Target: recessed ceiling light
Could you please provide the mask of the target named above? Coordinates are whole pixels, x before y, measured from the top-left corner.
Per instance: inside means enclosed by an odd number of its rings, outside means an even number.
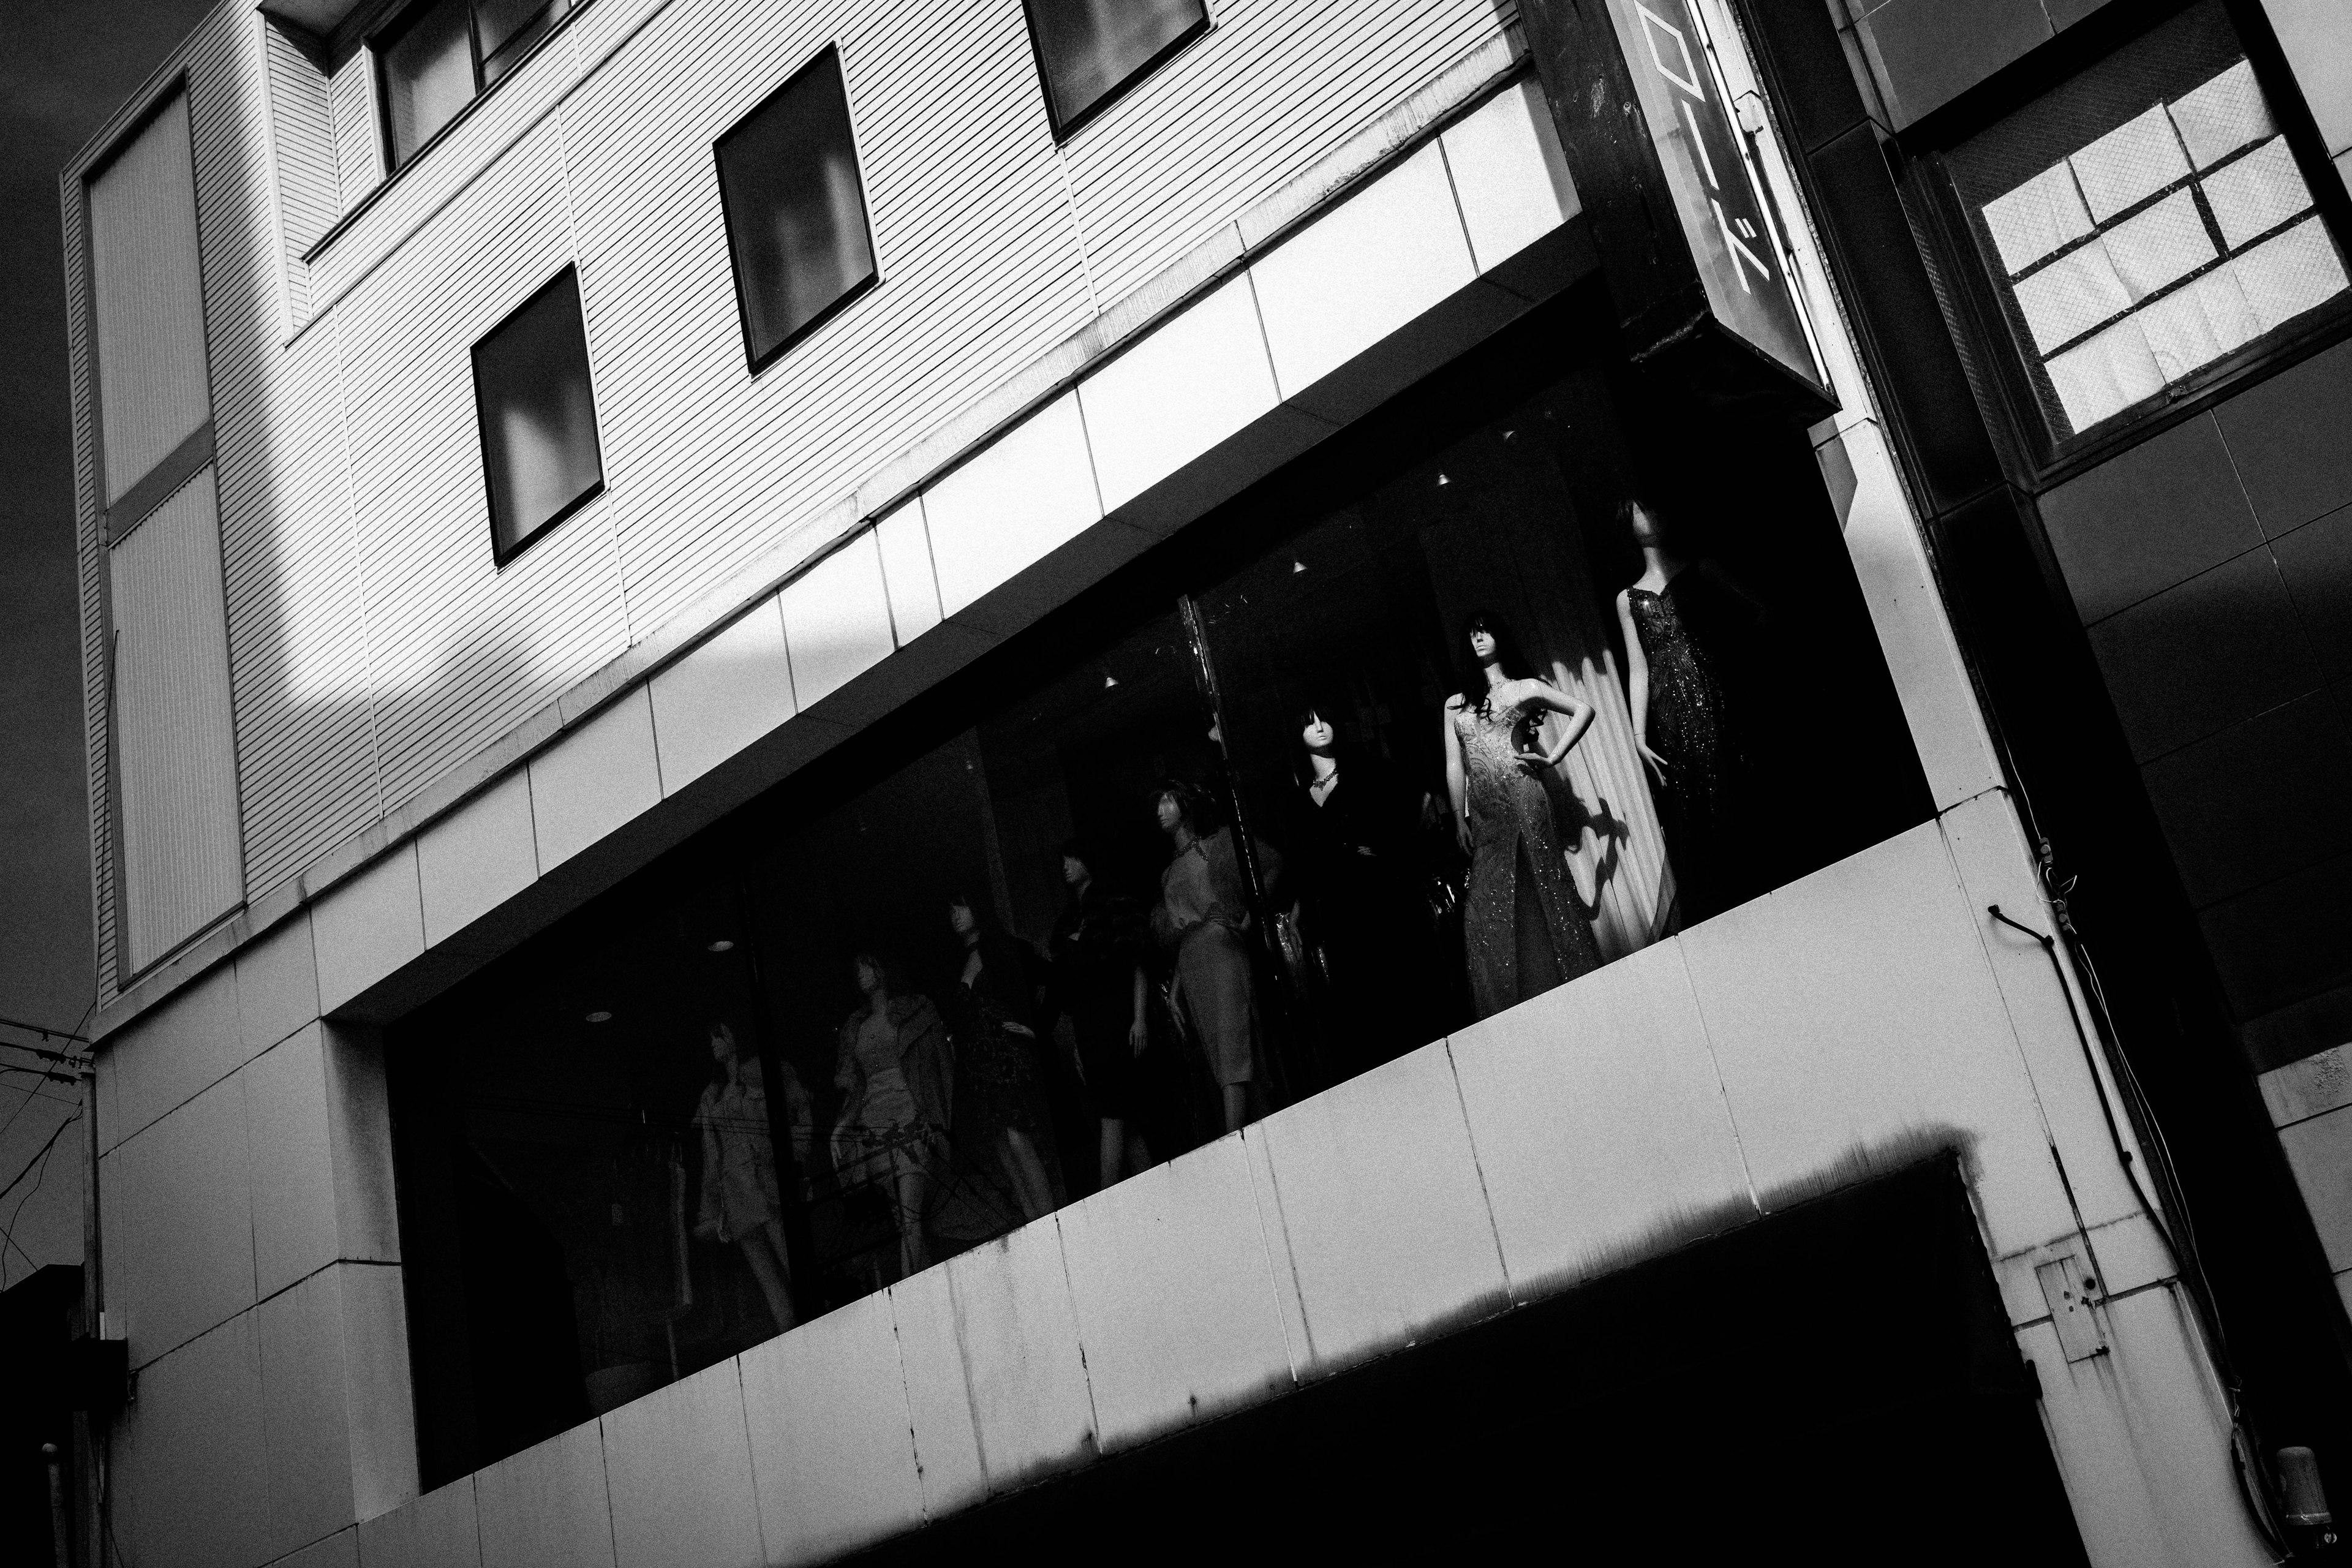
[[[722,953],[732,951],[735,945],[733,940],[721,937],[714,940],[707,944],[707,951],[715,953]]]
[[[598,1009],[588,1012],[585,1016],[585,1021],[592,1024],[600,1024],[609,1021],[614,1015],[608,1010]]]

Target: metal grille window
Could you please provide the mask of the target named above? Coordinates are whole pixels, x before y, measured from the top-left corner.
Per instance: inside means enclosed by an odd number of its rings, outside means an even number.
[[[1055,135],[1066,136],[1177,49],[1206,29],[1210,21],[1204,0],[1026,0],[1026,8]]]
[[[576,270],[566,268],[473,348],[473,365],[495,552],[500,563],[602,490],[603,473]]]
[[[1973,233],[2053,437],[2079,435],[2174,388],[2347,291],[2346,268],[2301,172],[2219,6],[2188,11],[1957,151],[1950,160]]]
[[[828,48],[803,68],[719,141],[715,149],[748,360],[755,371],[872,283],[877,276],[838,52]]]
[[[388,158],[394,168],[404,163],[481,92],[506,75],[578,0],[430,0],[406,13],[376,45]]]

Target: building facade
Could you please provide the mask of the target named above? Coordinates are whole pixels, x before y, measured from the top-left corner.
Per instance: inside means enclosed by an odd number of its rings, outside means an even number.
[[[2347,1100],[2335,1058],[2329,584],[2344,298],[2343,47],[2324,7],[1433,0],[996,0],[984,4],[226,0],[65,173],[100,977],[89,1149],[89,1317],[126,1345],[131,1394],[78,1455],[77,1542],[143,1563],[774,1563],[1019,1550],[1415,1552],[1522,1537],[1959,1561],[2255,1563],[2316,1539],[2288,1447],[2340,1463]]]

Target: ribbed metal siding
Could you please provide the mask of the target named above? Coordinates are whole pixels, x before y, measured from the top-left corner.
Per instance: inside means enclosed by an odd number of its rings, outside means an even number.
[[[242,897],[243,882],[215,477],[208,467],[111,549],[110,570],[115,628],[115,708],[119,742],[127,927],[132,967],[145,965],[233,907]]]
[[[1079,132],[1066,147],[1072,187],[1096,287],[1105,302],[1122,296],[1253,202],[1269,194],[1456,58],[1497,35],[1501,26],[1491,0],[1224,0],[1213,32]]]
[[[562,119],[580,237],[583,284],[605,418],[606,453],[634,635],[642,635],[753,553],[777,542],[914,438],[1086,321],[1089,300],[1019,5],[798,5],[757,16],[730,5],[676,0],[568,104]],[[877,288],[752,379],[747,374],[709,143],[826,42],[840,45],[883,281]]]
[[[572,257],[556,122],[551,118],[457,200],[446,216],[387,258],[334,312],[347,408],[347,441],[383,803],[393,806],[628,646],[607,500],[594,501],[499,571],[493,562],[468,348]]]
[[[100,388],[107,501],[110,505],[204,424],[210,413],[187,100],[180,93],[126,146],[91,185],[89,224],[94,263]]]
[[[257,484],[224,534],[248,876],[256,889],[272,886],[379,815],[364,611],[344,455],[343,416],[334,321],[305,333],[289,353],[274,387],[275,425],[255,464]]]
[[[372,52],[362,47],[335,70],[329,85],[338,187],[341,210],[348,211],[383,178],[380,125],[373,95]]]
[[[116,986],[117,960],[113,794],[110,752],[107,581],[99,523],[100,490],[95,440],[96,398],[92,363],[93,331],[87,306],[89,278],[86,248],[68,240],[65,247],[67,347],[76,503],[75,527],[85,741],[85,776],[91,826],[95,959],[99,994],[110,994]],[[79,180],[61,181],[61,230],[68,237],[84,233],[87,189]]]
[[[288,300],[289,328],[302,323],[310,315],[308,268],[302,257],[325,233],[341,211],[328,79],[272,18],[258,16],[267,57],[270,127]]]

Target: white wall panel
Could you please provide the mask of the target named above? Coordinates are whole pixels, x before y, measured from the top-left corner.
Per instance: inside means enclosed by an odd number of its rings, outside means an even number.
[[[1066,147],[1072,186],[1097,295],[1108,303],[1143,281],[1249,204],[1269,194],[1418,87],[1451,60],[1495,37],[1501,27],[1492,0],[1359,0],[1339,6],[1323,0],[1227,0],[1217,6],[1213,31],[1078,133]]]
[[[110,505],[203,424],[210,413],[188,101],[177,94],[91,183],[89,200],[105,476],[104,499]]]
[[[115,702],[123,799],[124,878],[131,963],[142,966],[231,908],[243,895],[243,879],[215,480],[208,467],[112,550],[110,571],[116,644]]]

